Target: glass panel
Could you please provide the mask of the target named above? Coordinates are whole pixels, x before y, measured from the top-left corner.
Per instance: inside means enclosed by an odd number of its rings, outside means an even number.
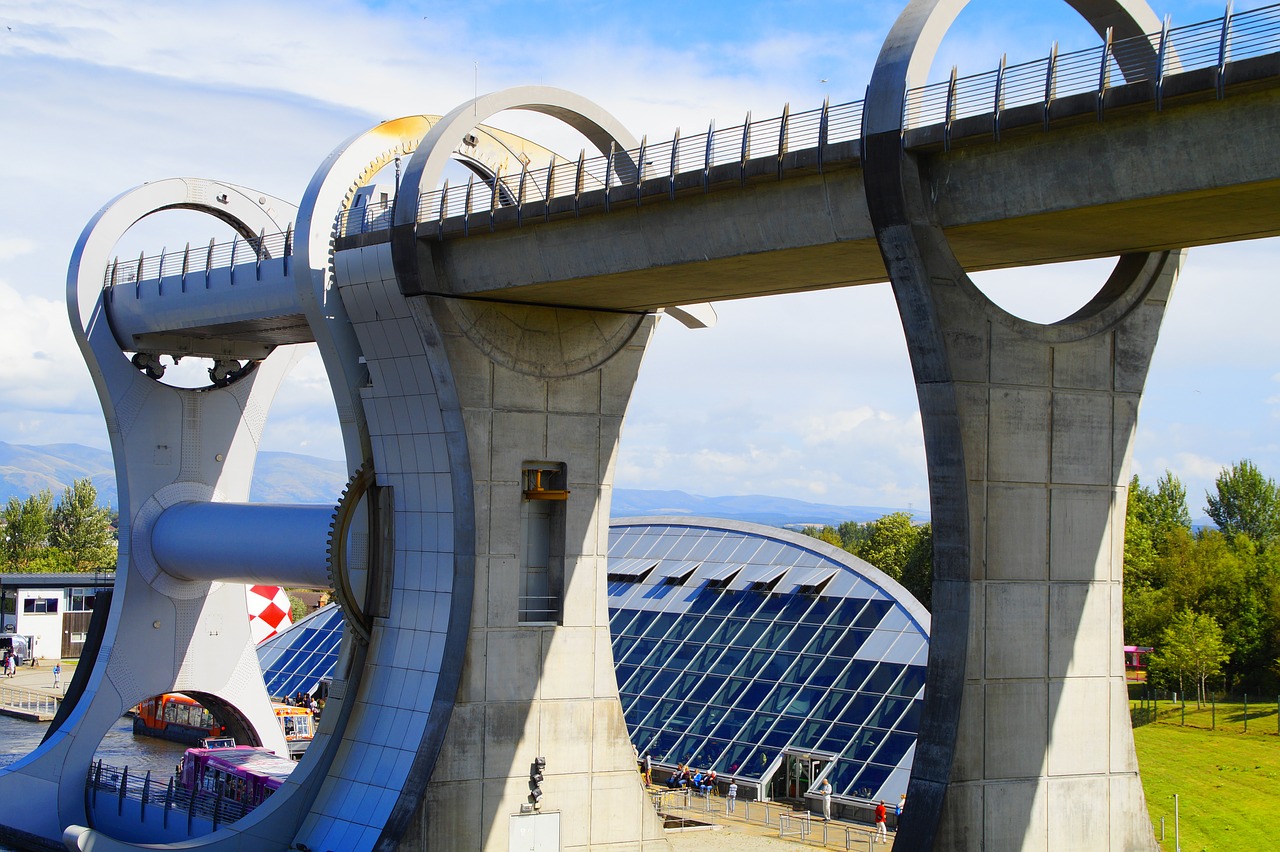
[[[721,755],[718,761],[717,771],[723,771],[729,774],[741,776],[742,763],[756,746],[746,743],[735,743],[727,748]]]
[[[724,591],[720,591],[716,599],[709,608],[707,612],[708,616],[719,617],[726,617],[733,611],[743,593],[739,592]]]
[[[795,748],[807,750],[816,749],[819,743],[825,735],[830,726],[828,722],[813,719],[804,723],[798,731],[792,743]]]
[[[827,626],[819,629],[815,632],[813,641],[808,650],[809,654],[826,655],[832,650],[843,636],[845,628],[841,626]]]
[[[892,727],[907,706],[911,703],[909,699],[894,697],[886,697],[876,709],[867,719],[867,724],[887,729]]]
[[[926,668],[922,666],[908,666],[902,677],[891,690],[892,694],[908,698],[913,698],[926,681]]]
[[[777,719],[769,733],[760,740],[761,746],[776,749],[781,749],[787,746],[804,720],[796,717],[782,717]]]
[[[677,672],[664,670],[660,670],[646,686],[643,690],[644,694],[660,697],[664,695],[675,681],[678,675]]]
[[[769,622],[755,620],[751,620],[744,625],[743,629],[733,640],[733,644],[746,647],[754,647],[769,626]]]
[[[881,662],[862,688],[864,692],[886,693],[906,666],[900,664]]]
[[[861,768],[861,764],[855,763],[849,760],[842,759],[837,761],[835,769],[827,777],[831,782],[834,792],[838,795],[849,795],[848,788]]]
[[[756,613],[755,617],[772,621],[783,611],[787,599],[781,595],[773,594],[763,595],[764,599]]]
[[[640,637],[644,631],[653,621],[655,614],[651,612],[641,610],[637,610],[633,619],[628,625],[625,635]]]
[[[801,620],[805,623],[810,624],[821,624],[827,621],[836,608],[837,599],[823,596],[816,599]]]
[[[654,640],[650,639],[636,639],[632,645],[630,651],[626,652],[625,656],[617,658],[617,662],[627,662],[633,665],[638,665],[644,662],[644,660],[652,650],[658,643]]]
[[[823,751],[838,753],[842,753],[858,733],[858,729],[852,726],[836,724],[820,742],[818,748]]]
[[[873,799],[892,771],[890,767],[881,766],[874,764],[869,764],[863,768],[851,786],[851,795],[861,798]]]
[[[742,649],[730,647],[724,650],[723,654],[711,668],[710,673],[724,675],[732,674],[742,660],[746,656],[748,652]]]
[[[730,678],[725,683],[721,690],[715,697],[714,702],[722,706],[732,706],[735,702],[737,698],[746,688],[750,681],[738,678]]]
[[[723,645],[731,643],[744,625],[744,621],[733,619],[725,619],[713,632],[708,640],[708,644],[718,644]]]
[[[628,683],[626,692],[630,693],[645,693],[650,681],[659,673],[659,669],[647,667],[636,668],[636,673]]]
[[[722,619],[711,617],[705,617],[700,619],[688,635],[689,641],[707,644],[715,630],[723,624]]]
[[[701,681],[693,691],[688,695],[690,700],[708,704],[717,691],[723,684],[725,679],[717,676],[715,677],[703,677]]]
[[[862,660],[853,660],[847,671],[838,679],[836,684],[837,688],[853,691],[859,689],[874,670],[876,663],[872,661]]]
[[[834,683],[836,678],[848,665],[848,660],[834,658],[823,660],[808,681],[811,685],[829,687]]]
[[[726,713],[720,724],[714,731],[715,736],[722,739],[738,739],[742,728],[751,721],[752,714],[749,710],[735,709]]]
[[[813,708],[823,695],[822,689],[813,687],[804,687],[799,690],[789,706],[785,709],[786,713],[803,718],[808,716]]]
[[[756,677],[776,682],[782,678],[796,658],[794,654],[778,652],[773,654],[769,659],[756,673]]]
[[[819,702],[810,714],[812,718],[824,720],[830,722],[835,721],[846,707],[850,694],[838,692],[830,692]]]
[[[644,634],[648,638],[654,638],[661,639],[665,637],[667,632],[676,621],[677,615],[670,613],[655,613]]]
[[[799,687],[793,685],[779,684],[773,690],[766,701],[762,703],[761,708],[764,712],[777,713],[782,713],[789,707],[794,697],[799,691]]]
[[[836,611],[830,623],[845,627],[854,626],[858,616],[867,602],[864,598],[849,598],[840,601]]]
[[[907,711],[899,721],[896,727],[898,730],[915,733],[919,731],[919,722],[923,704],[923,699],[913,700]]]
[[[792,625],[801,621],[809,609],[813,599],[797,594],[791,594],[786,597],[785,603],[780,612],[777,621]]]
[[[815,635],[811,626],[801,624],[790,630],[777,644],[778,649],[794,652],[801,652],[806,648]]]
[[[916,738],[914,734],[891,733],[886,739],[880,750],[876,752],[874,759],[877,763],[892,766],[896,766],[914,742]]]
[[[820,657],[805,655],[801,655],[792,666],[791,670],[784,675],[784,680],[791,683],[804,684],[808,683],[810,677],[821,661]]]
[[[773,684],[766,681],[751,681],[748,687],[736,702],[736,706],[754,710],[762,704]]]
[[[764,735],[777,719],[777,717],[769,714],[755,713],[736,738],[746,742],[760,743]]]
[[[868,629],[873,629],[878,626],[884,615],[894,607],[892,600],[876,599],[868,601],[865,608],[856,621],[855,626]]]
[[[832,650],[833,654],[846,657],[853,657],[871,635],[871,630],[851,628],[845,632]]]
[[[863,725],[875,709],[878,703],[878,697],[862,694],[852,695],[846,694],[847,703],[839,718],[842,723],[857,725]]]
[[[868,761],[885,736],[885,732],[871,728],[862,728],[852,739],[852,748],[844,751],[846,755],[859,762],[864,762]]]
[[[648,715],[640,721],[643,726],[659,729],[665,728],[681,703],[679,699],[669,699],[661,701],[646,698],[647,705],[650,709]]]

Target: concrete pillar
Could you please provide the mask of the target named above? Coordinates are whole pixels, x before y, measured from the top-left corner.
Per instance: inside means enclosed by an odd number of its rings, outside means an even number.
[[[339,264],[342,293],[369,367],[370,382],[363,395],[378,482],[393,489],[396,562],[389,613],[378,620],[370,649],[369,694],[378,696],[396,668],[415,666],[380,649],[415,622],[419,630],[448,631],[439,683],[458,683],[450,708],[439,693],[424,741],[439,736],[438,757],[410,774],[406,788],[420,795],[398,840],[401,850],[503,850],[528,819],[530,766],[538,756],[546,761],[540,819],[559,822],[561,849],[666,848],[660,823],[641,786],[618,698],[612,658],[605,587],[610,490],[622,417],[656,318],[650,316],[496,304],[399,293],[385,245],[344,252]],[[521,612],[526,497],[522,471],[530,466],[563,469],[565,479],[543,485],[569,494],[553,504],[551,613]],[[439,585],[444,558],[425,566],[423,551],[438,552],[454,564],[451,602],[423,611],[419,576],[434,572]]]

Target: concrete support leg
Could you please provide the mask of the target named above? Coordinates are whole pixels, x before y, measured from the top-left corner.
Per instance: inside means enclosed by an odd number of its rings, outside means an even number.
[[[605,586],[610,492],[620,426],[655,317],[479,303],[425,296],[401,297],[393,276],[366,272],[385,268],[386,245],[346,252],[345,266],[366,270],[363,279],[348,277],[342,292],[370,369],[364,403],[379,484],[392,486],[395,515],[395,571],[387,616],[376,620],[367,678],[370,697],[395,685],[404,696],[412,669],[439,670],[431,719],[391,820],[400,850],[507,850],[512,834],[555,825],[563,849],[666,848],[659,820],[642,789],[619,703],[612,659]],[[539,814],[530,814],[530,768],[537,757],[546,759]],[[368,716],[369,737],[379,737],[388,720]],[[429,710],[430,696],[415,689],[416,710]],[[418,654],[412,636],[431,637]]]
[[[894,283],[917,379],[929,466],[936,556],[930,667],[924,720],[900,843],[911,849],[1155,849],[1134,753],[1122,656],[1121,562],[1129,462],[1140,394],[1180,256],[1167,254],[1122,258],[1108,283],[1090,305],[1058,325],[1042,326],[1012,318],[982,296],[928,228],[885,233],[881,245],[912,235]]]

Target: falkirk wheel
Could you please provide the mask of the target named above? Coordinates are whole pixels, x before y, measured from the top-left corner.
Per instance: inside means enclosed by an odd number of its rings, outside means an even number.
[[[561,848],[665,849],[662,825],[641,787],[617,696],[605,602],[608,508],[621,420],[657,315],[461,300],[430,292],[432,254],[415,237],[420,195],[437,187],[448,159],[461,159],[498,198],[549,190],[504,178],[553,153],[483,123],[505,109],[540,111],[580,131],[624,179],[635,178],[637,141],[601,108],[569,92],[532,86],[478,97],[442,117],[408,116],[355,135],[323,161],[298,205],[214,179],[161,179],[120,194],[89,221],[72,255],[66,299],[72,326],[104,408],[120,486],[120,552],[115,591],[62,712],[39,749],[0,772],[5,837],[21,844],[91,850],[155,848],[93,826],[84,783],[101,736],[129,707],[154,694],[182,690],[215,707],[240,739],[283,749],[250,641],[242,585],[332,586],[349,627],[319,733],[284,787],[244,818],[172,849],[502,849],[530,831],[554,830]],[[1120,546],[1129,453],[1143,381],[1181,255],[1125,256],[1089,306],[1048,327],[1014,319],[984,298],[949,251],[915,156],[902,150],[904,92],[918,84],[963,0],[917,0],[908,5],[883,45],[862,118],[866,203],[902,316],[922,409],[935,536],[935,604],[926,699],[900,849],[1154,849],[1133,750],[1120,655]],[[334,393],[351,481],[337,508],[246,504],[253,465],[272,399],[301,342],[316,341]],[[236,230],[229,263],[213,264],[214,246],[126,268],[108,261],[117,239],[140,219],[170,208],[203,211]],[[364,187],[384,165],[410,158],[389,216],[390,241],[346,239]],[[1133,0],[1071,0],[1096,30],[1126,36],[1160,29],[1151,9]],[[165,384],[163,356],[212,358],[209,386],[187,390]],[[669,309],[692,326],[708,322],[705,308]],[[531,803],[531,777],[540,771],[543,809]]]

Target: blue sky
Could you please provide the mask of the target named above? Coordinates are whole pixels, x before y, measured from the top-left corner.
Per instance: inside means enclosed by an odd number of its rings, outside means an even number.
[[[600,2],[380,3],[222,0],[200,3],[8,0],[0,9],[0,177],[8,191],[0,222],[0,441],[35,444],[68,441],[106,447],[101,411],[68,329],[63,298],[67,259],[83,223],[111,196],[147,180],[183,174],[219,178],[296,200],[319,162],[344,139],[382,119],[413,113],[444,113],[478,91],[538,83],[573,89],[603,105],[635,133],[657,139],[740,122],[748,109],[758,118],[795,110],[861,99],[877,52],[901,5],[890,2],[653,2],[639,6]],[[695,332],[665,321],[649,351],[627,420],[616,473],[618,486],[679,489],[707,495],[762,493],[833,503],[923,508],[927,503],[922,440],[905,347],[888,287],[877,286],[717,305],[719,326]],[[1169,310],[1141,414],[1133,468],[1148,482],[1170,467],[1188,483],[1193,515],[1202,513],[1204,491],[1222,466],[1245,456],[1280,477],[1280,448],[1275,439],[1280,345],[1272,329],[1280,242],[1268,240],[1193,251]],[[943,44],[935,79],[958,63],[962,74],[989,71],[1006,51],[1011,63],[1042,57],[1056,38],[1064,51],[1090,46],[1097,37],[1061,0],[973,1]],[[313,356],[296,369],[271,415],[265,448],[337,457],[336,417],[322,368]],[[1106,261],[990,276],[979,282],[1014,310],[1050,320],[1073,311],[1106,276]],[[207,219],[176,214],[141,226],[121,243],[122,257],[220,233]],[[1152,6],[1178,25],[1215,18],[1223,3],[1181,2]],[[576,150],[579,143],[527,118],[496,123]],[[1237,12],[1265,5],[1238,1]]]

